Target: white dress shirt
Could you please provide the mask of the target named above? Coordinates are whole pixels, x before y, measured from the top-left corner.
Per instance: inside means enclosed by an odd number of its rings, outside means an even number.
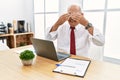
[[[88,32],[89,31],[85,29],[85,27],[79,24],[75,27],[74,33],[75,31],[75,40],[76,44],[75,42],[76,48],[76,55],[88,57],[88,52],[90,45],[90,41],[91,41],[96,45],[100,46],[104,45],[104,36],[95,28],[94,27],[93,35],[92,35]],[[58,27],[58,29],[56,31],[50,32],[51,28],[49,27],[47,31],[46,38],[46,39],[50,40],[54,40],[57,39],[57,50],[61,50],[60,51],[62,50],[64,52],[70,53],[70,30],[71,32],[70,26],[67,21],[66,23],[65,21],[65,23]]]

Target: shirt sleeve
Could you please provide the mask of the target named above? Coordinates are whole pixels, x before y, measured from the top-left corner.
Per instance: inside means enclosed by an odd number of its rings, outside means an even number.
[[[46,36],[44,37],[48,40],[55,40],[57,37],[57,31],[50,32],[51,28],[52,27],[48,27],[46,31]]]
[[[104,35],[102,35],[98,29],[94,28],[93,33],[93,35],[90,34],[90,38],[95,45],[99,46],[103,46],[105,42]]]

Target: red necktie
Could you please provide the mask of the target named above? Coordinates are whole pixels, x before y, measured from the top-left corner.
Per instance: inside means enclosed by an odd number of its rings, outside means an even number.
[[[75,27],[69,27],[71,28],[70,39],[70,54],[76,55],[76,54],[75,41],[75,36],[74,31]]]

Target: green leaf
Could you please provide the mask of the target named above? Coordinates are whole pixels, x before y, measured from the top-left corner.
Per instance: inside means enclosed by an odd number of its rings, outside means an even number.
[[[26,50],[22,52],[21,52],[19,57],[21,58],[19,59],[25,60],[29,60],[34,58],[35,56],[33,52],[34,51]]]

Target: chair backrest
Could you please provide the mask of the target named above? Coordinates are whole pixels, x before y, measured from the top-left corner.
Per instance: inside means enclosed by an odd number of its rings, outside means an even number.
[[[0,50],[6,50],[10,49],[7,45],[1,42],[0,43]]]

